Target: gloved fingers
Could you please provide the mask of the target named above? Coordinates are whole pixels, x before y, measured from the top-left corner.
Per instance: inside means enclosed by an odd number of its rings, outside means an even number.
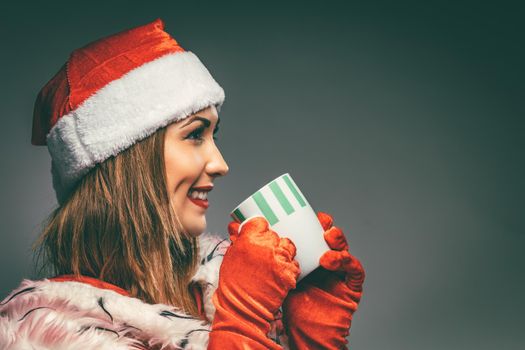
[[[286,257],[288,261],[293,261],[296,254],[296,247],[294,243],[289,238],[285,237],[284,238],[280,238],[277,250],[278,252],[282,252]]]
[[[237,238],[239,229],[240,223],[236,222],[237,221],[233,221],[228,224],[228,230],[230,238],[230,241],[233,243],[236,239]]]
[[[346,238],[344,234],[340,228],[335,226],[332,226],[324,232],[324,238],[330,248],[338,251],[349,250],[349,245]]]
[[[332,271],[345,271],[346,273],[345,267],[349,262],[350,258],[348,251],[329,250],[320,257],[319,264],[327,270]]]
[[[333,224],[333,220],[332,216],[324,212],[318,212],[317,215],[317,217],[322,226],[325,231],[329,229]]]
[[[365,278],[365,272],[363,267],[359,259],[352,255],[348,253],[350,257],[350,261],[346,262],[343,267],[346,273],[346,283],[352,290],[357,291],[361,291]]]
[[[347,251],[339,251],[331,250],[324,253],[319,260],[320,265],[326,270],[335,272],[345,283],[351,290],[358,292],[362,290],[362,286],[365,278],[365,272],[361,262]]]
[[[275,250],[276,254],[276,259],[281,262],[283,267],[284,273],[282,274],[285,279],[283,280],[286,282],[290,289],[295,289],[297,281],[301,271],[298,261],[294,259],[296,252],[296,248],[294,243],[288,237],[284,237],[279,239],[279,243]]]
[[[242,228],[239,231],[241,224],[235,221],[231,221],[228,225],[228,230],[230,237],[230,241],[233,242],[241,235],[239,234],[249,231],[263,232],[268,230],[268,224],[267,220],[262,217],[253,217],[247,221],[242,223]]]
[[[269,224],[267,220],[263,217],[261,216],[256,216],[258,217],[253,217],[242,223],[242,226],[240,232],[238,233],[238,237],[248,232],[258,232],[256,233],[264,232],[269,230]]]
[[[282,273],[283,281],[287,283],[288,287],[288,290],[293,289],[295,289],[297,285],[297,280],[301,272],[299,264],[296,259],[291,261],[285,262],[284,262],[286,265],[284,273]]]
[[[292,263],[295,267],[294,273],[295,271],[294,277],[294,279],[296,282],[301,272],[300,265],[298,261],[297,260],[293,260]],[[297,285],[294,285],[294,289],[296,286]]]
[[[358,258],[352,255],[347,251],[343,251],[342,254],[343,254],[342,265],[343,270],[349,274],[353,274],[362,273],[364,272],[364,270],[361,263]]]
[[[228,228],[231,236],[230,239],[233,242],[243,236],[248,235],[251,237],[251,242],[261,246],[272,247],[278,247],[280,237],[276,232],[271,229],[269,223],[265,217],[261,216],[257,216],[249,219],[238,225],[239,224],[230,223]]]

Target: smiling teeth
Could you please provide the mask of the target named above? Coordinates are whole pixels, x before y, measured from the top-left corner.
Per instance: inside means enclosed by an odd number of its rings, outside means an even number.
[[[207,192],[192,191],[189,196],[192,198],[197,199],[206,200],[207,198]]]

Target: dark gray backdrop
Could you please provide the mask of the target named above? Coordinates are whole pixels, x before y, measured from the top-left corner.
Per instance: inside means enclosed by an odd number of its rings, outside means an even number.
[[[0,233],[1,296],[5,295],[25,277],[32,277],[30,246],[39,232],[41,222],[56,204],[50,177],[50,160],[46,148],[31,146],[30,137],[33,102],[40,88],[55,74],[72,50],[100,37],[163,17],[167,29],[183,47],[198,54],[227,93],[218,141],[231,170],[228,176],[217,181],[208,215],[209,230],[225,234],[229,210],[264,183],[285,172],[290,172],[316,210],[323,210],[333,215],[350,240],[351,251],[363,261],[367,274],[364,298],[355,317],[350,340],[353,349],[522,349],[525,344],[523,289],[525,285],[523,251],[525,247],[524,208],[524,87],[523,8],[514,3],[444,2],[404,2],[393,5],[365,2],[239,2],[167,1],[163,3],[105,3],[87,2],[55,4],[34,1],[1,6],[1,83],[2,151]]]

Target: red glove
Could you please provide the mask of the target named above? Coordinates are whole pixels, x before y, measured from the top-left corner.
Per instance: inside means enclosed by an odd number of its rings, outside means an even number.
[[[353,314],[357,309],[362,293],[362,286],[366,275],[360,261],[349,253],[349,246],[343,233],[338,227],[332,226],[333,220],[331,216],[320,211],[317,215],[325,232],[324,237],[331,250],[323,254],[320,259],[320,267],[315,270],[300,281],[295,290],[291,291],[283,304],[283,325],[288,337],[290,349],[331,349],[335,350],[348,349],[346,345]]]
[[[231,222],[228,227],[231,243],[223,258],[219,273],[219,284],[212,298],[216,309],[209,337],[208,349],[218,350],[227,349],[283,349],[267,336],[270,330],[270,322],[274,320],[274,315],[280,307],[289,290],[295,288],[300,271],[298,262],[294,260],[296,249],[292,241],[287,238],[281,238],[269,228],[268,222],[262,217],[257,217],[249,220],[243,224],[241,231],[237,234],[239,226],[237,222]]]

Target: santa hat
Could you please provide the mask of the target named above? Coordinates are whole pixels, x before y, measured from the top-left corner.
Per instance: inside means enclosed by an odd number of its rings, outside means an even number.
[[[194,53],[184,50],[164,29],[164,23],[160,18],[150,23],[100,39],[73,51],[68,60],[55,76],[42,88],[35,103],[32,136],[32,145],[47,145],[52,159],[51,169],[54,187],[59,204],[65,200],[77,182],[95,165],[124,150],[170,123],[181,120],[202,109],[214,105],[219,110],[224,100],[224,91]]]

